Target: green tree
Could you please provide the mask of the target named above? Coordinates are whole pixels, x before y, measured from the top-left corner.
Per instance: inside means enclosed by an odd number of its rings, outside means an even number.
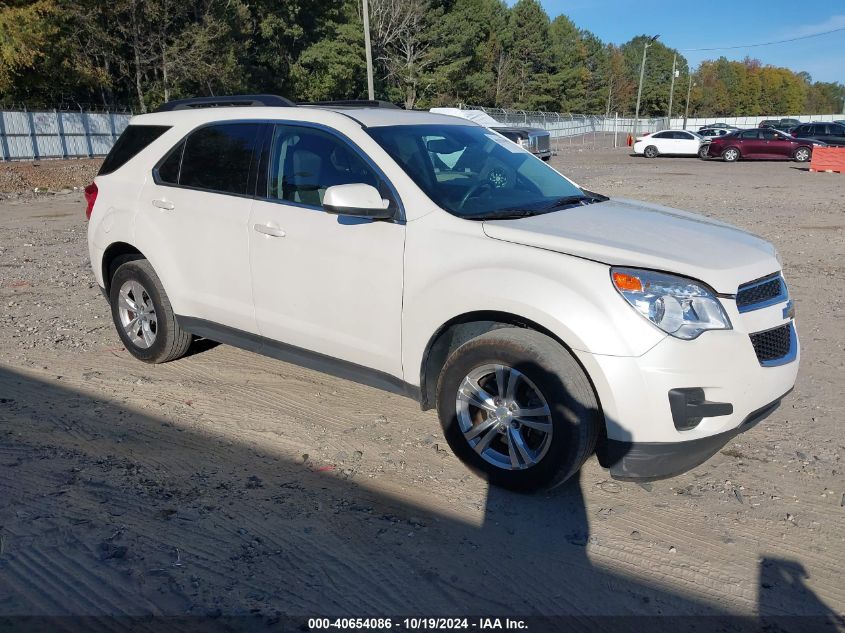
[[[537,0],[519,0],[510,11],[510,27],[512,34],[511,56],[514,91],[512,97],[514,106],[531,110],[544,109],[554,110],[557,104],[554,94],[549,92],[550,78],[554,72],[549,35],[549,18]]]

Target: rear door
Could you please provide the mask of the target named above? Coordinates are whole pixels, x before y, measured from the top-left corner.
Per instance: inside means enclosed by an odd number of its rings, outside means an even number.
[[[759,138],[759,130],[748,130],[740,133],[737,137],[736,144],[740,149],[741,155],[744,157],[755,158],[764,155],[765,148]]]
[[[255,183],[257,141],[263,124],[226,122],[202,126],[193,131],[161,160],[143,188],[136,217],[136,241],[156,269],[178,315],[217,323],[248,332],[256,331],[251,289],[247,229]]]

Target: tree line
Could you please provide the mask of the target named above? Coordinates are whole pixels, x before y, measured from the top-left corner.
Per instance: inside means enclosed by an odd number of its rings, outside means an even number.
[[[118,103],[143,113],[170,99],[190,96],[241,93],[273,93],[304,101],[366,97],[367,92],[361,0],[108,0],[0,0],[0,103],[38,107],[80,104],[111,107]],[[563,15],[550,19],[537,0],[520,0],[510,8],[501,0],[369,0],[376,96],[409,107],[425,108],[459,103],[524,109],[599,114],[632,114],[645,35],[618,46],[604,42]],[[642,116],[667,115],[673,60],[678,71],[673,99],[673,115],[683,114],[689,90],[691,116],[758,115],[805,112],[830,113],[843,111],[845,85],[815,81],[807,74],[765,65],[751,58],[738,63],[724,58],[704,62],[693,72],[683,55],[658,41],[650,46],[642,92]]]

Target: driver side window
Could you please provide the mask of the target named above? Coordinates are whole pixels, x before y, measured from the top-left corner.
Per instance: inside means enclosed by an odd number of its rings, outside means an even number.
[[[327,188],[334,185],[360,183],[371,185],[382,191],[380,178],[349,144],[336,136],[315,128],[287,125],[275,125],[270,152],[269,173],[267,184],[267,197],[272,200],[282,200],[320,208]]]

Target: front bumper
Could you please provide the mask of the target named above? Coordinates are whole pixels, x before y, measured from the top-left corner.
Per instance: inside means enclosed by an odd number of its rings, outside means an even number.
[[[748,415],[738,427],[721,433],[692,440],[674,443],[634,443],[616,440],[607,440],[605,445],[599,452],[599,459],[603,466],[608,467],[613,478],[623,480],[637,480],[642,481],[669,478],[678,475],[704,463],[734,437],[750,429],[775,411],[787,393]]]
[[[610,356],[576,352],[594,384],[606,422],[607,442],[598,452],[601,464],[611,469],[612,475],[624,478],[656,478],[669,477],[700,464],[715,453],[733,436],[748,429],[775,409],[780,401],[795,385],[800,358],[800,348],[793,321],[783,303],[740,314],[732,301],[726,308],[735,329],[705,332],[695,340],[687,341],[668,336],[640,357]],[[781,362],[769,363],[759,360],[749,335],[785,324],[793,328],[793,345]],[[700,392],[704,403],[718,403],[711,416],[694,420],[692,428],[678,423],[678,412],[673,415],[669,391]]]

